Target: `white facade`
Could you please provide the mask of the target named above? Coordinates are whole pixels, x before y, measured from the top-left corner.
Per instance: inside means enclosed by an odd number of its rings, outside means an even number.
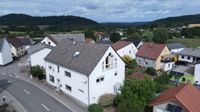
[[[9,43],[8,42],[5,38],[3,41],[2,49],[1,47],[0,54],[0,65],[5,65],[13,61],[12,55]]]
[[[184,49],[185,48],[180,48],[176,49],[172,49],[169,51],[173,54],[174,54],[178,53]]]
[[[164,71],[168,71],[173,69],[175,65],[175,62],[161,62],[161,69]]]
[[[44,58],[50,53],[51,49],[47,48],[45,48],[41,50],[32,54],[31,54],[29,58],[30,58],[30,62],[31,66],[35,66],[38,65],[44,68],[46,68],[45,63],[45,62]]]
[[[178,59],[179,61],[183,61],[187,62],[192,63],[195,61],[194,58],[195,57],[183,55],[179,55]]]
[[[119,57],[122,57],[126,55],[130,56],[131,57],[134,59],[136,58],[136,54],[138,50],[137,49],[133,43],[130,44],[118,50],[117,49],[117,53],[121,56]]]
[[[26,54],[26,51],[25,46],[22,46],[17,48],[15,47],[11,44],[10,43],[11,49],[11,50],[13,57],[19,57]]]
[[[194,79],[196,83],[196,84],[200,85],[200,64],[196,64],[195,67],[194,75]]]
[[[89,105],[94,103],[98,103],[99,97],[107,93],[115,94],[118,92],[120,85],[122,85],[125,78],[125,64],[114,50],[110,47],[109,48],[93,70],[90,75],[87,75],[67,68],[48,62],[46,62],[46,74],[47,82],[51,85],[57,87],[57,89],[61,90],[68,95],[74,98],[78,101],[84,104]],[[109,63],[105,60],[109,58]],[[110,57],[108,56],[113,55]]]
[[[153,112],[170,112],[166,110],[168,109],[166,109],[168,104],[175,105],[175,106],[179,106],[176,102],[170,101],[172,102],[169,102],[161,104],[154,106],[153,107]],[[184,112],[183,108],[181,112]]]
[[[57,44],[52,41],[47,37],[46,37],[40,42],[47,45],[50,45],[54,47],[57,46],[55,45]]]

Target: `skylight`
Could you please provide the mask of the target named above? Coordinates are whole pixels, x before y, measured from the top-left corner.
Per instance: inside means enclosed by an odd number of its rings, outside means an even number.
[[[80,53],[81,52],[76,51],[73,56],[73,57],[77,57]]]

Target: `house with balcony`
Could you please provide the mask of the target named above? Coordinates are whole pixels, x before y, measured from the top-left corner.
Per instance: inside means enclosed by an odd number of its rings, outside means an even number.
[[[71,40],[85,42],[85,35],[83,34],[50,34],[46,36],[41,42],[41,43],[53,46],[54,48],[60,41],[65,40]]]
[[[156,70],[161,70],[162,68],[161,60],[163,56],[171,54],[170,53],[170,52],[166,45],[164,44],[159,44],[147,42],[144,42],[140,47],[138,50],[138,52],[136,54],[136,59],[137,63],[139,66],[147,68],[147,67],[151,67],[155,69]]]
[[[125,78],[125,64],[120,57],[111,46],[102,44],[98,44],[81,42],[70,40],[63,40],[58,43],[56,47],[45,57],[46,71],[46,77],[47,83],[59,90],[75,99],[77,101],[83,104],[88,105],[95,103],[98,103],[99,97],[105,94],[117,94],[119,91],[121,85],[122,85]]]
[[[191,48],[185,48],[177,54],[179,55],[178,59],[179,61],[183,61],[189,63],[194,64],[199,61],[200,61],[200,50],[199,49]]]
[[[175,63],[177,60],[177,56],[174,54],[168,54],[170,55],[166,55],[162,56],[161,61],[161,70],[165,71],[169,71],[173,69],[175,67]]]
[[[115,42],[117,43],[112,44],[112,48],[121,56],[119,57],[129,56],[133,59],[137,58],[136,57],[137,49],[133,43],[126,41],[120,41],[122,40]]]
[[[156,98],[151,102],[150,102],[149,106],[152,107],[152,111],[155,112],[200,112],[200,92],[196,87],[189,83],[185,84],[182,84],[176,87],[171,88],[167,90],[162,93]]]

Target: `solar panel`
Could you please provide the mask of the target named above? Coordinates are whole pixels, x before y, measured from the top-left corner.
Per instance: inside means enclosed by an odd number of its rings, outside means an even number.
[[[181,112],[182,110],[182,108],[178,106],[170,104],[168,104],[166,110],[170,112]]]

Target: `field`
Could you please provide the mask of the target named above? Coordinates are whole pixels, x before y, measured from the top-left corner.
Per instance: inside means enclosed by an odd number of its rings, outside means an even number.
[[[170,39],[169,38],[168,43],[176,43],[176,42],[184,44],[188,47],[195,48],[196,48],[200,47],[200,39],[185,39],[181,38],[178,38],[174,39]]]

